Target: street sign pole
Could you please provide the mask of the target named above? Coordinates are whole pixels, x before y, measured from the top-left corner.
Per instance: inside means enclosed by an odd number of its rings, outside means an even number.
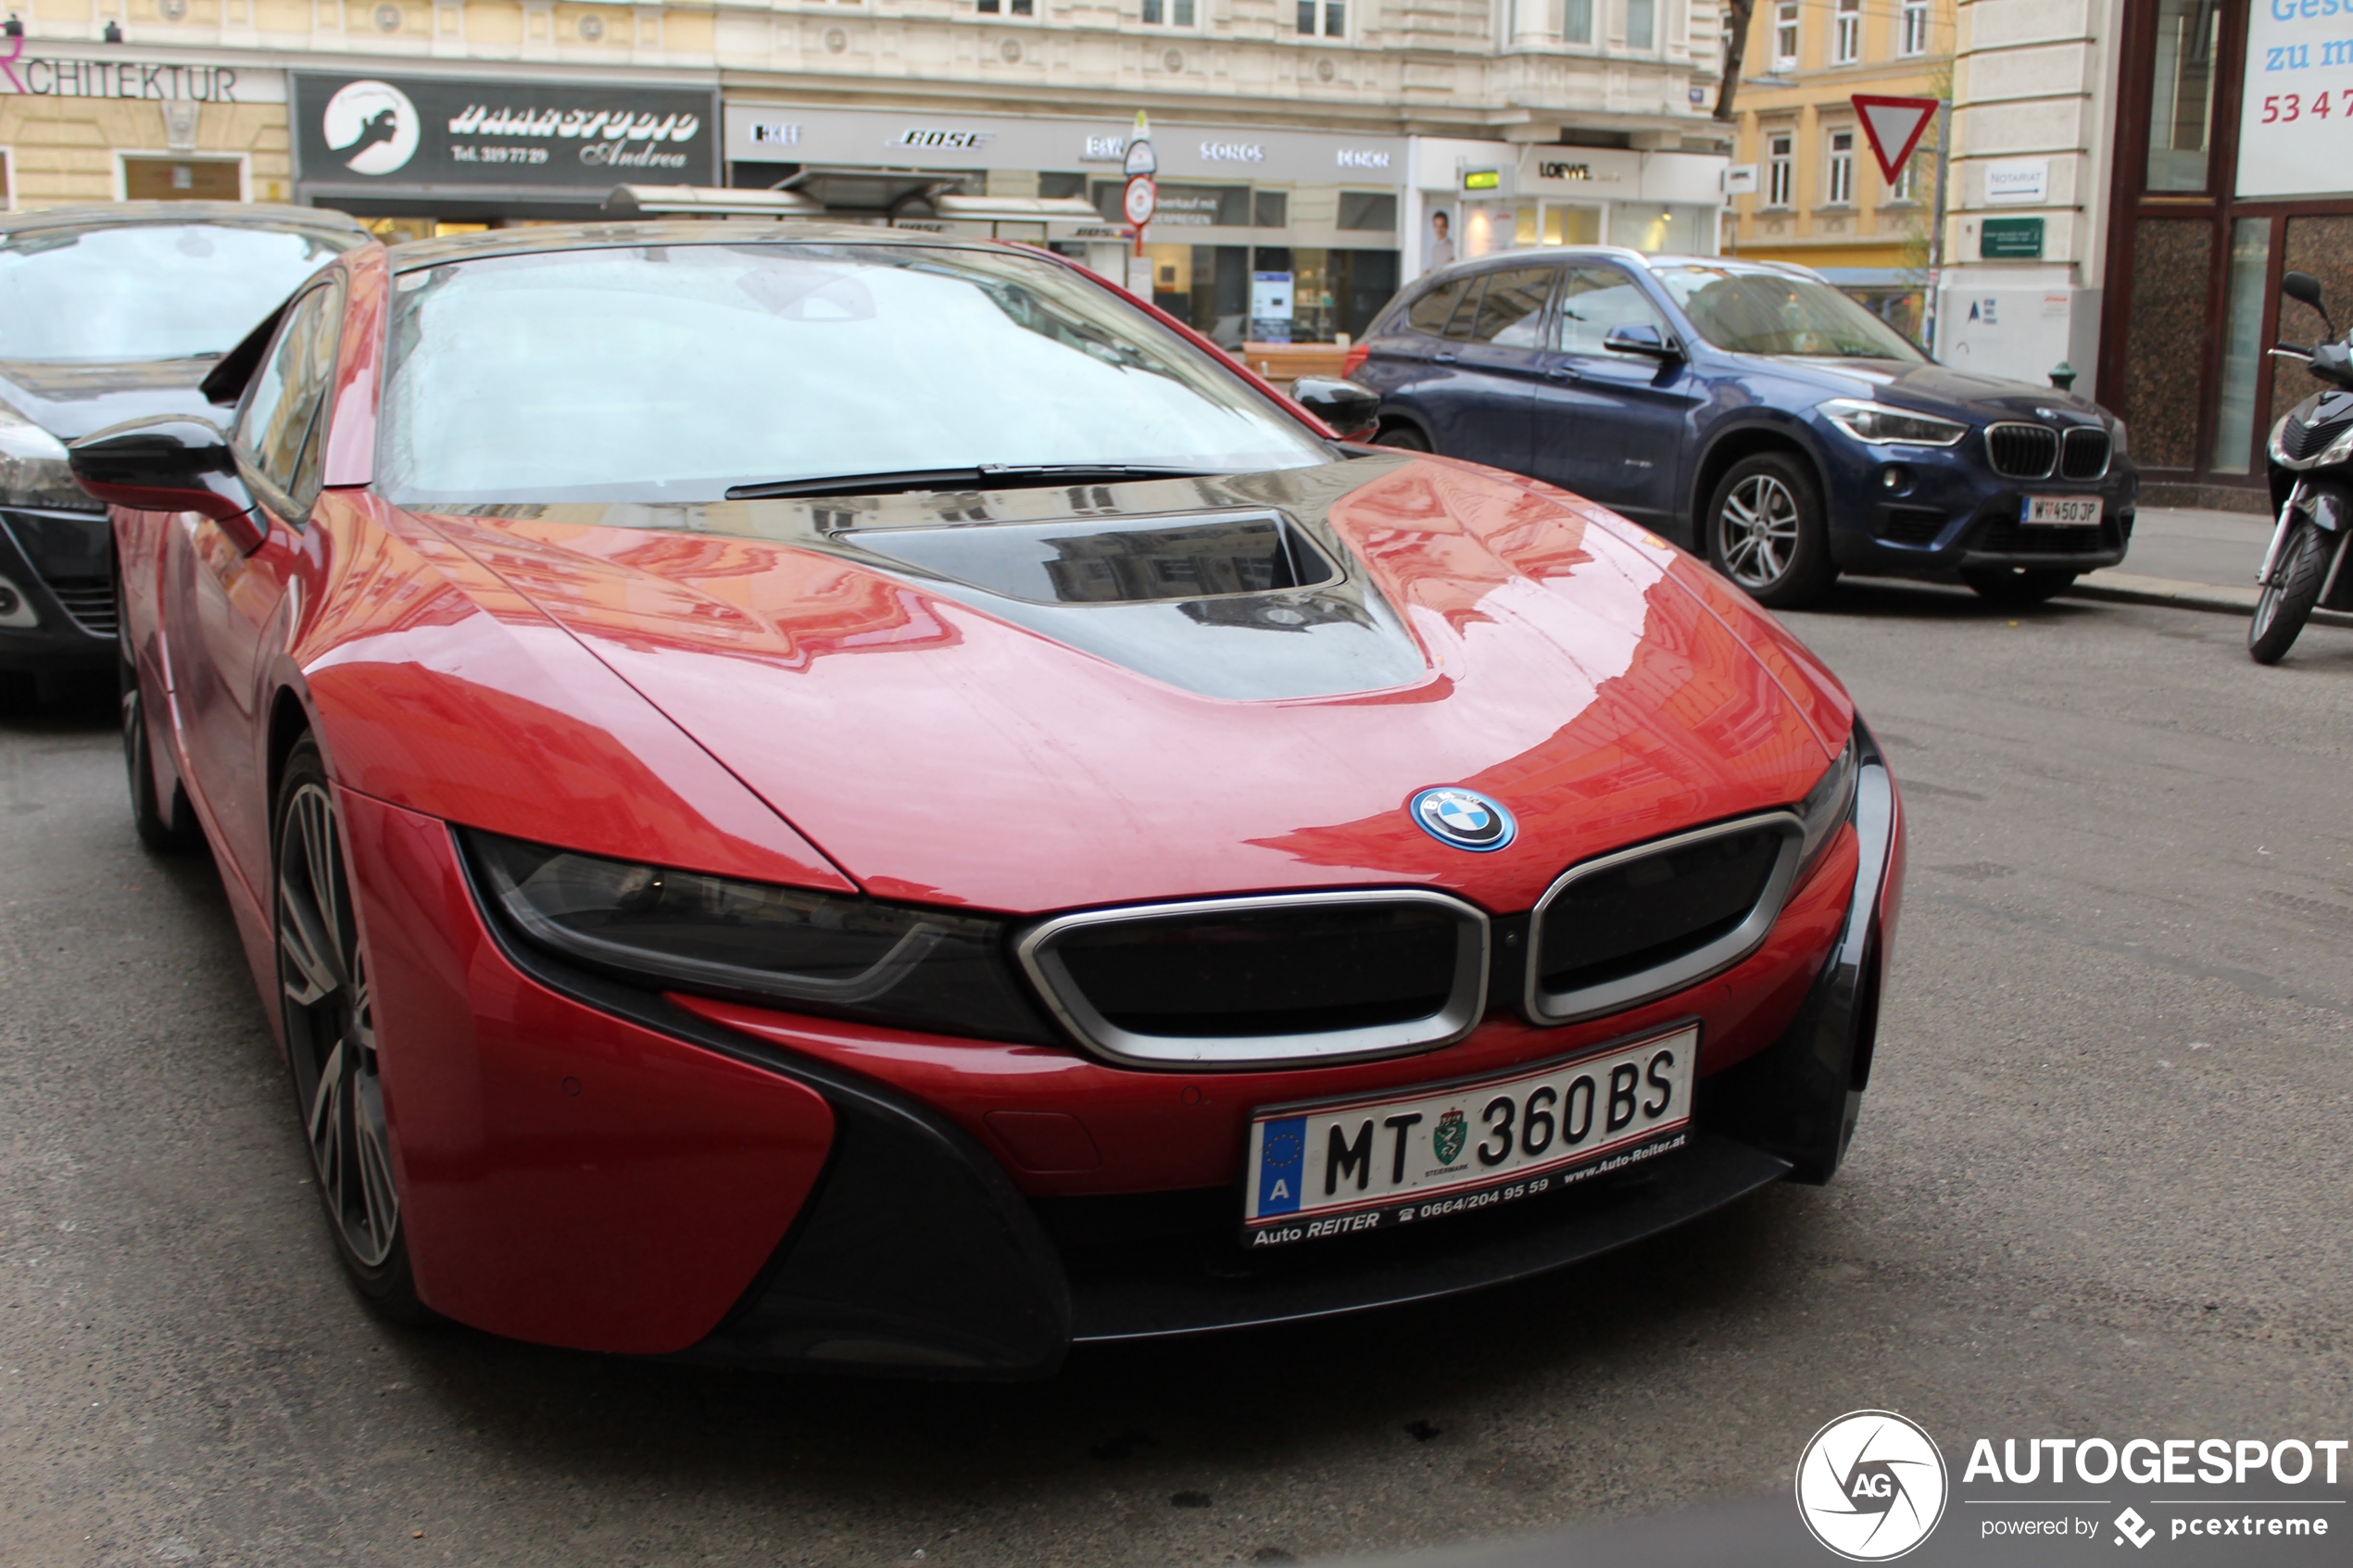
[[[1123,212],[1132,228],[1135,250],[1128,260],[1128,292],[1149,301],[1152,295],[1151,270],[1145,249],[1147,225],[1156,210],[1156,154],[1151,144],[1147,114],[1139,109],[1122,165],[1127,181],[1123,192]]]
[[[1923,335],[1931,356],[1936,352],[1936,329],[1940,308],[1941,277],[1944,245],[1948,193],[1951,105],[1948,99],[1939,104],[1938,119],[1937,175],[1930,244],[1928,277],[1923,316]]]

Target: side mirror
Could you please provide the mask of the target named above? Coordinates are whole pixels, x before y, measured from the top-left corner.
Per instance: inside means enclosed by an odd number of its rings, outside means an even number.
[[[1380,396],[1367,388],[1341,378],[1302,377],[1294,382],[1291,395],[1299,405],[1328,425],[1343,438],[1352,438],[1370,433],[1377,427]]]
[[[1611,328],[1604,337],[1603,345],[1606,350],[1637,355],[1664,360],[1681,358],[1680,346],[1662,334],[1656,326],[1646,323],[1629,323]]]
[[[100,500],[142,511],[197,511],[216,521],[242,552],[250,553],[266,538],[266,527],[253,514],[256,501],[236,470],[227,438],[218,427],[201,419],[167,415],[118,425],[84,438],[69,447],[69,463],[81,488]]]
[[[2283,274],[2281,288],[2283,295],[2307,305],[2320,313],[2330,338],[2336,336],[2334,323],[2324,304],[2322,284],[2313,275],[2298,270],[2290,270]]]

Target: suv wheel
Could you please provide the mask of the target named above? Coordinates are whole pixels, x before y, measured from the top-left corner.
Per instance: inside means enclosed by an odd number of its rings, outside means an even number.
[[[1409,425],[1398,424],[1382,431],[1375,438],[1375,445],[1403,450],[1427,453],[1432,450],[1430,444],[1416,429]]]
[[[1706,512],[1705,537],[1708,561],[1759,603],[1773,608],[1800,607],[1821,596],[1838,574],[1829,554],[1825,512],[1815,479],[1804,460],[1793,455],[1769,451],[1741,459],[1720,479]]]

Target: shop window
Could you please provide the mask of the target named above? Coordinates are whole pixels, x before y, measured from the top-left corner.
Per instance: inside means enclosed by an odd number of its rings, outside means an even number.
[[[1038,196],[1050,199],[1061,199],[1072,197],[1086,197],[1088,194],[1088,177],[1085,173],[1049,171],[1041,171],[1038,176]]]
[[[1347,6],[1344,0],[1297,0],[1295,20],[1297,33],[1302,36],[1340,39],[1346,37]]]
[[[1900,16],[1898,55],[1907,56],[1922,55],[1928,51],[1930,35],[1930,6],[1927,0],[1905,0]]]
[[[988,15],[1000,15],[1000,6],[1004,13],[1019,17],[1031,17],[1034,13],[1034,0],[975,0],[977,13]]]
[[[1768,136],[1766,205],[1770,207],[1789,207],[1793,204],[1793,151],[1794,136],[1793,132],[1776,132]]]
[[[1339,332],[1359,337],[1396,292],[1399,282],[1398,252],[1389,249],[1371,250],[1258,246],[1252,263],[1255,273],[1289,273],[1292,280],[1293,320],[1291,342],[1331,342]]]
[[[2216,0],[2158,0],[2152,67],[2146,189],[2166,192],[2206,190],[2213,103],[2215,55],[2220,37],[2221,7]]]
[[[1195,26],[1196,0],[1140,0],[1140,19],[1147,26],[1168,26],[1189,29]]]
[[[1856,132],[1849,129],[1830,132],[1827,138],[1828,155],[1825,204],[1831,207],[1850,206],[1854,203],[1855,151]]]
[[[1773,63],[1777,69],[1793,69],[1799,65],[1800,26],[1800,0],[1777,0],[1773,36]]]
[[[178,200],[234,201],[242,200],[242,168],[235,158],[198,158],[124,156],[121,159],[126,199],[135,200]]]
[[[1656,47],[1656,0],[1626,0],[1626,44],[1629,49],[1650,50]]]
[[[1833,33],[1833,62],[1840,64],[1855,63],[1860,59],[1862,25],[1861,0],[1836,0]]]
[[[1275,190],[1259,190],[1253,193],[1252,227],[1265,229],[1282,229],[1288,227],[1288,193]]]
[[[1343,231],[1394,232],[1397,226],[1397,197],[1393,193],[1349,191],[1343,190],[1339,194],[1337,228]]]
[[[2245,474],[2250,470],[2259,373],[2265,363],[2260,332],[2269,295],[2271,219],[2265,217],[2235,220],[2229,258],[2224,350],[2208,467],[2215,473]]]

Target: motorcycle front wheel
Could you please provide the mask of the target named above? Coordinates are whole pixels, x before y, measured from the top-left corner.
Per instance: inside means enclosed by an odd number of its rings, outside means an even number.
[[[2317,605],[2325,581],[2332,542],[2320,528],[2308,521],[2298,521],[2282,549],[2270,583],[2262,588],[2249,630],[2248,647],[2251,657],[2260,664],[2275,665],[2294,644]]]

